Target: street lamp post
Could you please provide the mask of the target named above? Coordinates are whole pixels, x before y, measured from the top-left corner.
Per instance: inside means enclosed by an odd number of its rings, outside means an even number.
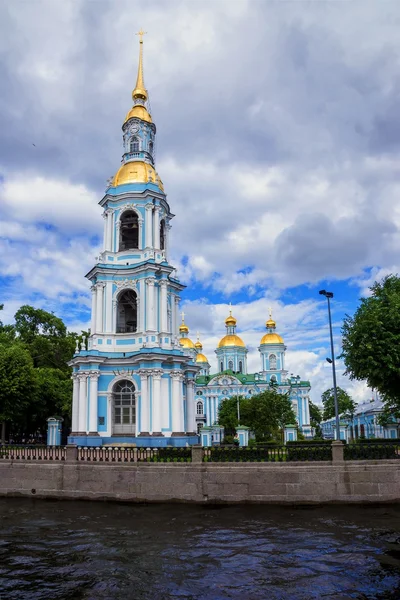
[[[328,306],[329,323],[330,333],[331,353],[332,371],[333,377],[334,399],[335,410],[336,430],[336,438],[339,442],[340,438],[340,430],[339,413],[337,391],[335,361],[333,338],[332,325],[330,305],[330,299],[333,298],[333,293],[325,290],[320,290],[319,294],[324,296],[327,298]]]

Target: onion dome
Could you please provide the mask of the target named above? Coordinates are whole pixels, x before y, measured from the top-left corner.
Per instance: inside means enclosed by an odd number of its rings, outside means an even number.
[[[270,311],[269,318],[266,322],[267,333],[263,337],[261,340],[260,345],[267,344],[282,344],[284,343],[283,339],[280,335],[275,332],[276,326],[276,322],[272,318],[272,310],[270,307],[269,313]]]
[[[208,361],[205,355],[201,353],[198,353],[196,357],[196,363],[208,363]]]
[[[238,335],[234,334],[228,334],[223,337],[218,344],[218,348],[229,347],[234,346],[245,347],[245,345],[243,341]]]
[[[111,185],[116,186],[131,183],[153,183],[159,187],[163,191],[163,184],[161,180],[153,166],[147,163],[139,161],[131,161],[122,165],[114,177]]]
[[[232,315],[232,311],[230,309],[230,313],[229,315],[225,320],[225,325],[228,327],[236,327],[237,321]]]
[[[179,331],[181,335],[179,342],[182,347],[188,349],[195,349],[195,346],[193,342],[187,337],[189,332],[189,328],[188,327],[184,322],[184,314],[182,311],[182,321],[180,326],[179,327]]]
[[[186,337],[183,337],[179,339],[179,344],[184,348],[190,349],[194,349],[195,348],[194,344],[190,339]]]
[[[197,340],[195,344],[194,344],[196,349],[197,349],[199,353],[201,351],[203,347],[201,342],[200,341],[199,337],[199,333],[197,333]]]

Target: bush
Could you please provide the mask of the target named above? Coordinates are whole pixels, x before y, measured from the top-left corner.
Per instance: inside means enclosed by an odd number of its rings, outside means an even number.
[[[234,442],[234,436],[232,435],[226,435],[223,440],[222,443],[224,445],[232,445]]]
[[[325,445],[331,445],[333,440],[315,440],[311,439],[313,440],[293,441],[287,441],[286,444],[288,446],[305,446],[310,445],[314,446]]]
[[[249,439],[248,446],[249,448],[253,448],[257,447],[257,443],[255,439]]]

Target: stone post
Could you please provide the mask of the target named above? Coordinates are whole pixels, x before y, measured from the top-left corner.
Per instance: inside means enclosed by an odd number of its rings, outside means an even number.
[[[335,463],[339,462],[339,463],[344,461],[344,445],[341,440],[336,440],[332,442],[332,462]]]
[[[77,459],[78,450],[77,452],[77,446],[72,444],[66,446],[66,452],[65,461],[68,462],[75,462]]]
[[[192,463],[198,464],[203,462],[204,451],[202,446],[198,445],[191,447],[192,461]]]

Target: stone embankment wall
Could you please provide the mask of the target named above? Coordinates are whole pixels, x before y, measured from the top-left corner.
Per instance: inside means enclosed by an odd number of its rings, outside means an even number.
[[[68,499],[79,499],[145,502],[245,503],[339,503],[396,502],[400,500],[400,466],[397,461],[349,461],[322,463],[239,463],[133,464],[97,464],[72,461],[34,463],[29,461],[1,460],[0,465],[0,495]]]

